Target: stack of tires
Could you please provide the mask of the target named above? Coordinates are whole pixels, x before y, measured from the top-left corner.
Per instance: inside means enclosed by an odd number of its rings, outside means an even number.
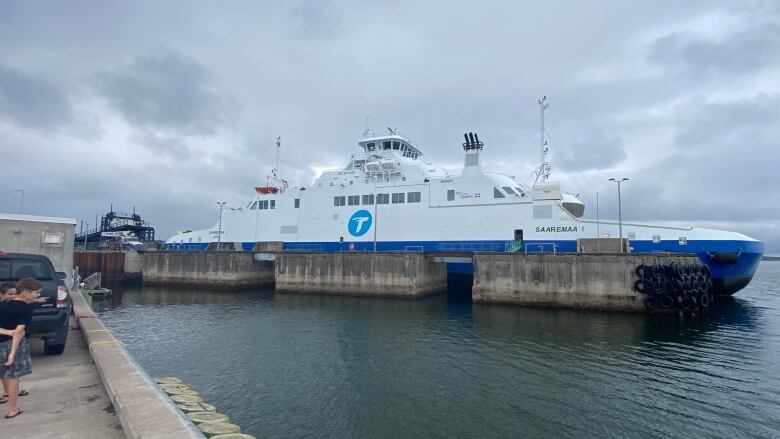
[[[633,287],[638,292],[646,295],[644,303],[648,311],[653,311],[657,309],[677,309],[682,313],[688,315],[696,315],[708,310],[713,301],[712,288],[708,266],[699,264],[658,264],[653,265],[638,265],[635,270],[637,277]]]

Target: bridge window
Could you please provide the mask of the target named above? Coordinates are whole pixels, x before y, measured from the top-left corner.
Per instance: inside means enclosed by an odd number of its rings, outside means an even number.
[[[519,193],[521,197],[525,197],[525,192],[519,187],[517,187],[515,188],[518,193]]]
[[[374,203],[374,196],[373,194],[370,194],[366,195],[362,195],[362,204],[365,205],[373,205]]]
[[[447,191],[447,200],[450,201],[454,201],[455,197],[455,191],[451,189]]]
[[[391,149],[391,142],[389,141],[385,141],[382,143],[384,151],[385,150],[387,150]]]
[[[354,195],[352,196],[348,196],[348,205],[352,206],[355,205],[359,205],[360,203],[360,196],[358,195]]]
[[[659,235],[653,235],[652,238],[652,242],[655,244],[657,244],[661,242],[661,236]]]
[[[252,210],[256,210],[257,209],[258,201],[253,201],[255,202],[251,202],[249,207],[251,211]]]
[[[368,151],[374,151],[375,149],[375,144],[374,142],[370,142],[369,144],[368,142],[366,146]]]
[[[507,194],[512,195],[518,195],[511,187],[505,186],[503,187],[502,187]]]
[[[498,199],[501,198],[505,198],[505,195],[496,187],[494,187],[494,198]]]
[[[377,204],[389,204],[390,196],[389,194],[385,194],[379,193],[381,194],[377,194],[376,199]]]
[[[400,148],[400,142],[395,141],[395,142],[392,143],[394,151],[395,150],[399,150]]]
[[[397,204],[404,203],[405,194],[403,193],[393,193],[392,196],[392,202],[393,204]]]
[[[270,209],[275,209],[275,200],[270,200]]]
[[[408,193],[407,194],[407,202],[410,203],[419,203],[421,200],[421,192],[410,192]]]
[[[334,198],[334,206],[345,206],[345,196],[337,196],[335,197]]]
[[[299,208],[300,206],[300,199],[296,198],[295,200],[294,198],[294,208]]]

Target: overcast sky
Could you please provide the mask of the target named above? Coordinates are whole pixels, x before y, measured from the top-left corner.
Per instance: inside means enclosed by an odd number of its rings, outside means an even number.
[[[291,183],[309,184],[320,170],[341,165],[361,137],[366,116],[375,132],[392,126],[413,139],[428,159],[457,169],[462,157],[462,132],[476,130],[486,145],[482,164],[525,180],[538,161],[538,97],[548,95],[547,125],[553,169],[551,177],[588,204],[587,216],[595,216],[595,193],[600,192],[601,217],[617,218],[616,188],[606,180],[613,175],[632,179],[623,186],[624,219],[640,221],[669,221],[738,231],[767,242],[767,253],[780,254],[780,7],[776,1],[531,2],[359,1],[320,0],[307,2],[85,1],[54,2],[2,1],[0,11],[0,211],[13,213],[19,210],[19,189],[24,189],[24,213],[72,217],[93,222],[97,212],[136,210],[155,225],[161,239],[182,229],[210,227],[217,220],[217,199],[243,205],[274,164],[274,137],[282,136],[283,172]]]

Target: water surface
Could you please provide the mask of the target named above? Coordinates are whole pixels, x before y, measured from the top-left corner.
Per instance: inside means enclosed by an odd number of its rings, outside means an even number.
[[[702,319],[534,309],[489,305],[474,305],[455,293],[414,301],[409,300],[275,294],[267,291],[229,293],[151,288],[128,289],[94,305],[107,323],[151,376],[177,376],[194,385],[204,398],[246,431],[259,437],[386,438],[622,437],[780,437],[780,262],[762,262],[754,281],[731,301],[718,304],[711,315]]]

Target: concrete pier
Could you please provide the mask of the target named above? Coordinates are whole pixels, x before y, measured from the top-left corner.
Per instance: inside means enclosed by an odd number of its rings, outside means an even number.
[[[18,405],[25,413],[11,420],[0,419],[0,438],[72,439],[90,438],[113,439],[122,439],[126,437],[95,365],[91,360],[86,342],[79,332],[73,332],[68,338],[66,348],[63,354],[58,356],[44,356],[42,340],[30,339],[33,368],[33,374],[21,378],[21,388],[28,391],[30,395],[19,398]],[[0,405],[0,415],[6,415],[7,405]],[[70,323],[70,327],[78,331],[74,317]]]
[[[101,380],[104,389],[120,422],[122,430],[128,438],[135,438],[197,439],[203,436],[175,406],[133,359],[122,344],[94,313],[79,292],[72,293],[74,316],[83,335],[88,349]],[[76,437],[102,437],[86,435]],[[61,431],[59,437],[67,437]]]
[[[492,303],[548,307],[560,307],[612,311],[645,312],[644,300],[646,295],[635,292],[633,286],[636,280],[635,267],[641,264],[672,263],[699,264],[698,258],[694,255],[668,254],[527,254],[486,253],[474,255],[474,281],[472,291],[472,301],[479,303]]]
[[[142,255],[142,276],[144,284],[177,287],[187,287],[225,289],[233,289],[267,287],[274,285],[274,273],[273,262],[255,260],[253,253],[247,252],[147,252]]]
[[[447,285],[446,264],[434,262],[434,257],[420,253],[385,253],[363,252],[329,253],[309,253],[282,252],[276,254],[276,291],[286,293],[305,293],[415,298],[446,291]]]

